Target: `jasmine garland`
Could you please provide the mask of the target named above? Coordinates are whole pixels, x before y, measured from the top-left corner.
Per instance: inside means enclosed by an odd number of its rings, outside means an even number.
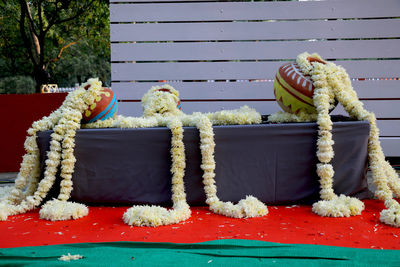
[[[107,128],[114,127],[129,128],[167,126],[172,132],[171,147],[172,164],[171,168],[172,178],[172,192],[173,208],[169,210],[158,206],[134,206],[126,211],[123,217],[125,223],[138,226],[156,226],[177,223],[190,217],[190,209],[186,201],[183,181],[185,165],[184,145],[182,141],[183,135],[183,126],[196,126],[200,129],[201,148],[203,160],[201,167],[204,172],[203,176],[208,203],[211,210],[224,215],[241,218],[266,215],[268,211],[265,205],[253,197],[248,197],[235,205],[230,202],[221,202],[216,195],[215,176],[214,146],[212,124],[249,124],[261,122],[261,116],[256,111],[245,106],[237,110],[203,114],[197,113],[190,115],[185,114],[178,109],[179,99],[179,93],[169,85],[151,88],[142,100],[144,116],[139,118],[119,116],[115,118],[84,125],[80,124],[83,112],[91,105],[101,88],[101,83],[96,79],[91,79],[77,90],[69,94],[61,107],[50,115],[33,124],[25,143],[26,151],[15,186],[4,200],[0,202],[0,220],[6,220],[8,216],[25,212],[39,206],[54,183],[57,171],[60,165],[61,173],[60,193],[57,199],[49,201],[43,205],[40,211],[40,218],[51,220],[63,220],[79,218],[88,215],[88,208],[81,204],[68,201],[73,188],[72,177],[76,160],[73,153],[75,145],[74,138],[77,130],[83,126],[87,128]],[[39,183],[39,152],[36,143],[36,132],[53,129],[53,131],[44,177]]]
[[[73,153],[74,138],[76,130],[80,128],[81,115],[93,101],[101,87],[101,83],[96,79],[92,79],[82,85],[80,89],[70,93],[66,98],[61,107],[50,115],[32,124],[32,128],[28,129],[28,136],[25,143],[26,154],[23,159],[19,173],[16,180],[15,187],[7,197],[5,201],[0,202],[0,220],[6,220],[8,216],[23,213],[39,206],[54,183],[58,167],[61,163],[61,176],[63,180],[61,183],[60,194],[57,199],[49,201],[44,204],[40,212],[41,218],[52,220],[64,220],[74,218],[78,218],[87,215],[88,211],[87,207],[79,203],[68,202],[72,188],[71,175],[73,171],[75,160]],[[43,179],[39,183],[39,152],[36,142],[36,133],[41,131],[53,129],[52,139],[49,152]],[[29,181],[27,189],[23,191]],[[84,89],[88,86],[88,90]]]
[[[173,208],[169,210],[156,206],[134,206],[126,211],[122,218],[126,224],[141,226],[156,226],[177,223],[190,217],[190,210],[186,200],[183,178],[185,166],[184,147],[182,142],[183,126],[196,126],[200,132],[203,178],[204,188],[206,192],[206,201],[212,211],[223,215],[240,218],[262,216],[268,213],[267,207],[251,195],[236,204],[220,201],[217,196],[215,177],[214,143],[212,125],[243,124],[261,123],[261,116],[255,110],[245,107],[232,111],[222,111],[214,113],[195,113],[191,115],[185,114],[177,108],[179,104],[179,94],[173,87],[166,85],[151,88],[142,100],[144,116],[139,118],[118,116],[116,118],[85,125],[80,124],[82,114],[94,100],[101,87],[101,83],[95,79],[91,79],[78,90],[69,94],[62,106],[48,117],[34,123],[29,131],[25,144],[26,151],[15,186],[4,200],[0,201],[0,220],[6,220],[8,216],[25,212],[39,206],[53,185],[58,167],[61,166],[61,191],[57,199],[49,201],[42,206],[40,213],[41,218],[52,220],[76,219],[89,214],[86,206],[68,201],[73,187],[72,176],[76,159],[73,154],[75,132],[82,126],[86,128],[107,128],[114,127],[129,128],[167,126],[172,132],[171,147]],[[400,205],[393,199],[392,192],[399,195],[400,187],[396,173],[385,160],[379,144],[379,131],[376,126],[374,115],[364,110],[351,86],[350,81],[344,70],[330,63],[326,65],[317,62],[309,63],[307,59],[308,54],[303,54],[298,57],[298,63],[304,72],[311,75],[315,85],[314,103],[318,113],[293,115],[285,113],[276,113],[269,118],[276,121],[317,121],[319,128],[319,135],[317,155],[320,162],[317,166],[317,172],[320,178],[322,201],[313,205],[313,211],[323,216],[348,216],[360,214],[364,207],[362,202],[353,198],[335,195],[332,188],[334,171],[330,162],[334,155],[332,147],[333,143],[331,131],[332,125],[328,111],[333,105],[335,98],[342,104],[350,115],[360,120],[367,119],[371,122],[371,131],[369,145],[369,158],[375,181],[378,186],[377,197],[385,201],[386,209],[381,212],[381,221],[399,227],[399,215]],[[39,183],[39,152],[35,141],[37,131],[54,130],[47,161],[44,178]]]
[[[211,121],[215,124],[248,124],[261,122],[261,116],[256,111],[245,106],[238,110],[204,114],[196,113],[189,115],[183,113],[177,107],[179,104],[179,94],[173,87],[166,85],[153,87],[145,95],[142,100],[143,109],[145,114],[144,118],[128,118],[120,116],[115,120],[111,120],[88,125],[86,127],[118,127],[123,125],[126,127],[149,126],[168,126],[171,130],[173,136],[171,143],[172,164],[171,171],[173,175],[172,182],[172,191],[173,209],[168,211],[164,208],[157,206],[134,206],[126,211],[123,217],[126,224],[140,226],[156,226],[177,223],[190,217],[190,210],[186,200],[183,180],[185,163],[182,138],[183,134],[182,125],[187,126],[196,126],[200,132],[200,146],[202,157],[203,182],[207,198],[206,202],[210,205],[210,209],[215,212],[224,215],[237,218],[248,217],[262,216],[268,213],[266,206],[254,197],[248,197],[240,202],[236,205],[230,202],[223,202],[219,200],[216,194],[217,190],[215,184],[215,172],[214,147],[215,147],[213,130]]]
[[[317,165],[317,173],[320,178],[321,189],[320,194],[322,200],[313,205],[313,211],[321,216],[344,217],[360,214],[364,207],[363,203],[357,199],[344,196],[345,195],[338,196],[334,193],[332,188],[334,173],[333,167],[330,163],[335,154],[332,148],[333,143],[331,131],[332,129],[332,122],[329,115],[329,111],[333,106],[335,99],[341,103],[350,116],[358,120],[368,120],[370,124],[370,134],[368,146],[368,153],[370,168],[373,175],[373,180],[377,187],[375,194],[380,200],[384,201],[386,208],[380,214],[380,220],[385,223],[396,227],[400,227],[400,206],[398,202],[393,199],[393,193],[400,197],[400,181],[396,172],[385,159],[379,140],[379,130],[376,124],[376,119],[374,114],[365,110],[362,103],[358,98],[356,92],[353,90],[350,79],[344,68],[329,62],[325,64],[320,62],[324,62],[318,54],[314,54],[302,53],[297,58],[297,63],[304,75],[310,75],[315,87],[313,98],[314,105],[318,114],[311,114],[301,113],[298,115],[282,113],[276,113],[268,119],[273,122],[304,121],[317,121],[319,129],[318,133],[319,137],[317,143],[317,156],[320,162]],[[309,57],[318,59],[319,61],[310,62]]]

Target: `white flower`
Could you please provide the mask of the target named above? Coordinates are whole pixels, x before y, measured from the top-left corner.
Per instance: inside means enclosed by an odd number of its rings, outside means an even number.
[[[333,142],[331,135],[327,135],[326,132],[331,131],[332,123],[328,114],[328,111],[335,97],[341,103],[350,116],[359,120],[368,120],[370,123],[370,136],[368,146],[369,160],[374,182],[377,186],[377,190],[375,194],[378,198],[385,201],[385,205],[388,209],[381,212],[381,221],[390,225],[398,227],[400,224],[400,219],[399,215],[400,205],[393,198],[393,193],[400,196],[400,184],[399,177],[390,165],[386,161],[379,142],[379,130],[376,125],[376,119],[374,114],[365,110],[362,103],[358,98],[356,93],[352,88],[350,79],[344,68],[331,63],[322,64],[317,62],[310,63],[308,59],[310,56],[315,58],[322,59],[319,55],[315,54],[311,55],[306,52],[301,54],[297,58],[297,63],[302,71],[306,75],[310,75],[314,83],[315,89],[313,100],[318,112],[317,122],[319,126],[319,139],[317,142],[318,149],[317,154],[319,160],[326,164],[318,164],[317,172],[320,178],[321,188],[321,198],[324,200],[314,204],[313,211],[323,216],[348,216],[360,213],[361,205],[354,199],[343,197],[337,197],[333,192],[332,186],[333,170],[330,164],[328,164],[333,157],[333,152],[332,148]],[[275,121],[285,121],[283,116],[276,116]]]

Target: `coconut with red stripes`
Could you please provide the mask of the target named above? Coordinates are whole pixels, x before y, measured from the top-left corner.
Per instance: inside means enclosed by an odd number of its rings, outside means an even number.
[[[274,84],[273,83],[275,97],[278,103],[283,110],[289,113],[297,114],[301,111],[307,113],[317,113],[316,109],[313,102],[313,95],[315,87],[314,86],[310,76],[307,76],[302,73],[297,63],[293,62],[282,65],[279,69],[275,77]],[[308,60],[310,63],[316,61],[325,65],[325,62],[315,58],[309,57]]]
[[[87,110],[83,113],[82,120],[83,123],[91,123],[100,120],[105,120],[113,117],[116,115],[118,104],[116,97],[112,90],[109,88],[102,88],[99,93],[96,97],[94,102],[89,106]]]

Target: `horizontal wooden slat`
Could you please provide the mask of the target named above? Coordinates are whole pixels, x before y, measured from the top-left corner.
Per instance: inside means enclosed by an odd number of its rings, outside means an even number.
[[[132,81],[136,80],[145,81],[172,80],[198,80],[255,79],[273,79],[277,70],[284,62],[188,62],[184,63],[111,63],[113,81]],[[400,60],[382,60],[378,61],[372,60],[365,60],[359,61],[337,61],[334,62],[345,67],[352,78],[363,78],[398,77],[400,72]]]
[[[149,3],[166,2],[188,2],[188,0],[112,0],[108,1],[112,4],[125,3],[137,3],[135,2],[142,3]],[[190,0],[190,2],[209,2],[218,1],[220,0]]]
[[[400,37],[400,19],[371,19],[369,20],[344,20],[322,21],[291,21],[269,22],[232,22],[210,23],[156,23],[134,24],[111,24],[111,42],[139,41],[193,41],[216,40],[279,40],[308,39],[363,38],[377,38]]]
[[[340,59],[353,58],[400,58],[400,39],[388,39],[386,40],[358,40],[336,41],[299,41],[245,42],[205,42],[183,43],[115,43],[111,44],[111,61],[176,61],[215,60],[253,60],[290,59],[305,51],[316,52],[326,58]]]
[[[182,111],[188,114],[195,112],[213,112],[223,110],[235,109],[240,107],[246,105],[255,109],[262,114],[270,114],[280,110],[279,105],[274,101],[255,101],[251,102],[237,101],[226,101],[222,102],[182,102]],[[119,102],[118,109],[118,114],[129,116],[142,116],[143,112],[142,111],[141,102]]]
[[[195,99],[199,100],[216,99],[272,99],[274,98],[272,86],[272,82],[162,82],[160,83],[113,83],[112,87],[118,99],[127,100],[136,100],[141,99],[144,94],[153,86],[158,85],[168,84],[172,86],[180,92],[180,99]]]
[[[281,110],[278,104],[274,101],[212,101],[208,102],[182,102],[182,110],[187,114],[198,111],[205,112],[212,112],[224,109],[233,109],[245,105],[252,107],[262,114],[271,114]],[[393,101],[363,101],[365,109],[375,113],[378,118],[400,118],[400,110],[392,109],[386,109],[387,106],[400,106],[400,100]],[[141,116],[142,112],[140,102],[119,102],[119,113],[125,115]],[[339,105],[332,113],[332,115],[347,115],[343,108]]]
[[[361,101],[364,103],[364,108],[369,111],[375,113],[376,117],[379,118],[393,118],[397,119],[400,118],[400,108],[396,108],[400,106],[400,100],[365,100]],[[339,104],[332,112],[332,114],[336,115],[340,114],[341,115],[347,115],[343,107]]]
[[[377,123],[377,125],[380,131],[380,136],[392,137],[395,136],[400,136],[400,120],[378,120]],[[400,149],[398,152],[399,152],[400,155]]]
[[[273,85],[272,81],[266,82],[254,82],[240,81],[238,82],[184,82],[136,83],[129,83],[125,82],[112,84],[113,91],[116,93],[118,99],[125,100],[140,100],[145,93],[153,86],[167,83],[179,91],[181,99],[197,99],[201,100],[214,99],[274,99],[273,89]],[[365,81],[353,81],[352,84],[357,93],[359,98],[379,99],[380,98],[395,98],[400,99],[400,80],[367,80]]]
[[[384,153],[386,157],[400,157],[400,139],[399,137],[395,138],[397,137],[388,138],[390,137],[384,137],[380,138],[382,148]]]
[[[365,18],[394,17],[399,16],[400,10],[400,5],[398,1],[394,0],[385,0],[384,3],[374,0],[359,0],[357,1],[317,1],[299,2],[295,1],[281,2],[241,2],[195,3],[127,4],[114,4],[110,5],[111,22],[130,22],[135,21],[139,22],[158,21],[215,21],[238,20],[265,20],[294,19],[324,19],[347,18]]]
[[[119,81],[142,80],[185,80],[234,79],[262,79],[273,78],[276,71],[282,63],[280,62],[259,62],[255,63],[237,62],[234,63],[230,62],[224,63],[202,62],[200,63],[163,63],[159,64],[145,63],[138,64],[130,63],[112,63],[112,81]]]
[[[352,85],[354,89],[357,93],[359,98],[368,99],[391,98],[395,98],[400,99],[400,80],[366,80],[364,81],[352,81]]]

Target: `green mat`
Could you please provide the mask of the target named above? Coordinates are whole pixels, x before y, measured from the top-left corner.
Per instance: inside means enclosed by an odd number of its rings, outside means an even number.
[[[282,244],[250,240],[217,240],[208,242],[189,244],[161,243],[131,242],[85,243],[46,246],[11,248],[0,249],[0,266],[68,266],[74,264],[82,266],[214,266],[308,266],[400,266],[400,251],[394,250],[383,250],[361,249],[314,245]],[[66,262],[58,260],[59,256],[69,254],[74,255],[83,255],[82,259]]]

